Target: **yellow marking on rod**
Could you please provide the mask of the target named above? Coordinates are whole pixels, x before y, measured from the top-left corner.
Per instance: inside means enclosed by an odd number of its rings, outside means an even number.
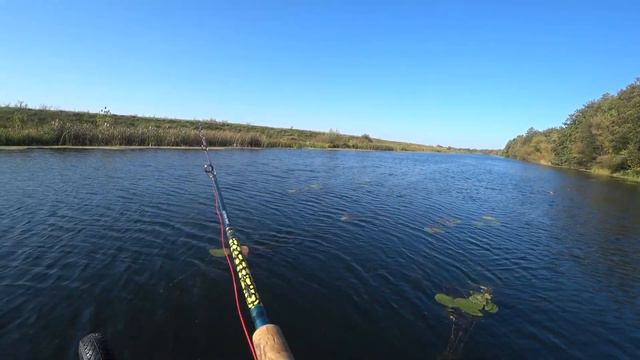
[[[261,303],[247,265],[242,254],[240,246],[237,239],[233,235],[229,237],[229,245],[233,256],[236,269],[248,308],[251,309]]]

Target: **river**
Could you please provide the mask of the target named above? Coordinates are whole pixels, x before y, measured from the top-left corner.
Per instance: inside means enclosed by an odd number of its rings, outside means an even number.
[[[249,264],[271,320],[280,325],[294,354],[300,359],[434,359],[445,354],[453,324],[447,310],[433,299],[436,293],[465,294],[482,286],[490,287],[499,312],[476,319],[457,350],[464,359],[612,358],[627,359],[640,358],[640,185],[484,155],[298,150],[221,150],[212,152],[230,217],[242,242],[250,247]],[[77,359],[77,341],[88,332],[100,331],[107,337],[118,359],[246,359],[250,357],[236,314],[230,278],[224,260],[208,254],[219,242],[210,183],[202,169],[204,158],[200,151],[156,150],[0,150],[0,359]]]

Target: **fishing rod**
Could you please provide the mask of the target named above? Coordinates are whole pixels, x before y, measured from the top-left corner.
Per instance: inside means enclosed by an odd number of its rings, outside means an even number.
[[[222,246],[229,268],[232,277],[238,314],[254,359],[263,360],[293,360],[293,356],[279,327],[269,321],[263,304],[258,293],[237,236],[229,220],[225,204],[218,183],[216,170],[209,155],[207,142],[201,126],[198,131],[201,139],[201,147],[205,153],[207,162],[204,166],[204,170],[211,181],[214,194],[216,211],[220,225]],[[239,304],[234,270],[239,280],[247,307],[249,310],[254,327],[253,342],[249,338]],[[229,251],[225,249],[224,242],[225,234]],[[233,261],[233,267],[229,256],[229,252]]]

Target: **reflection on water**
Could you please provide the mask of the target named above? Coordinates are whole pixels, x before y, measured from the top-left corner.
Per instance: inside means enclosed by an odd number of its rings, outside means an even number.
[[[549,168],[489,156],[335,151],[226,150],[213,152],[229,212],[242,242],[250,248],[249,263],[271,318],[282,327],[296,357],[306,359],[347,358],[435,359],[446,351],[452,333],[450,313],[434,300],[433,294],[483,285],[491,288],[500,311],[474,324],[474,331],[464,333],[463,358],[638,358],[640,345],[640,186],[576,172]],[[90,331],[103,331],[121,359],[158,358],[249,358],[239,326],[225,262],[208,253],[219,244],[209,182],[202,170],[202,154],[195,151],[36,151],[0,151],[0,358],[19,359],[75,358],[77,340]]]

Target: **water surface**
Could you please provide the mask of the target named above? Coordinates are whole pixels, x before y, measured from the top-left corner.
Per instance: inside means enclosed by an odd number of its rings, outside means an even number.
[[[249,262],[270,318],[281,326],[295,355],[300,359],[433,359],[444,353],[452,326],[446,311],[432,299],[437,292],[472,289],[478,285],[491,286],[500,311],[477,322],[464,347],[465,358],[609,358],[640,358],[640,186],[491,156],[405,153],[281,150],[221,150],[213,153],[231,219],[242,241],[250,246]],[[218,243],[211,188],[202,169],[203,157],[199,151],[149,150],[24,150],[0,152],[0,359],[76,359],[77,340],[90,331],[104,332],[119,359],[249,359],[235,310],[227,264],[207,252]]]

